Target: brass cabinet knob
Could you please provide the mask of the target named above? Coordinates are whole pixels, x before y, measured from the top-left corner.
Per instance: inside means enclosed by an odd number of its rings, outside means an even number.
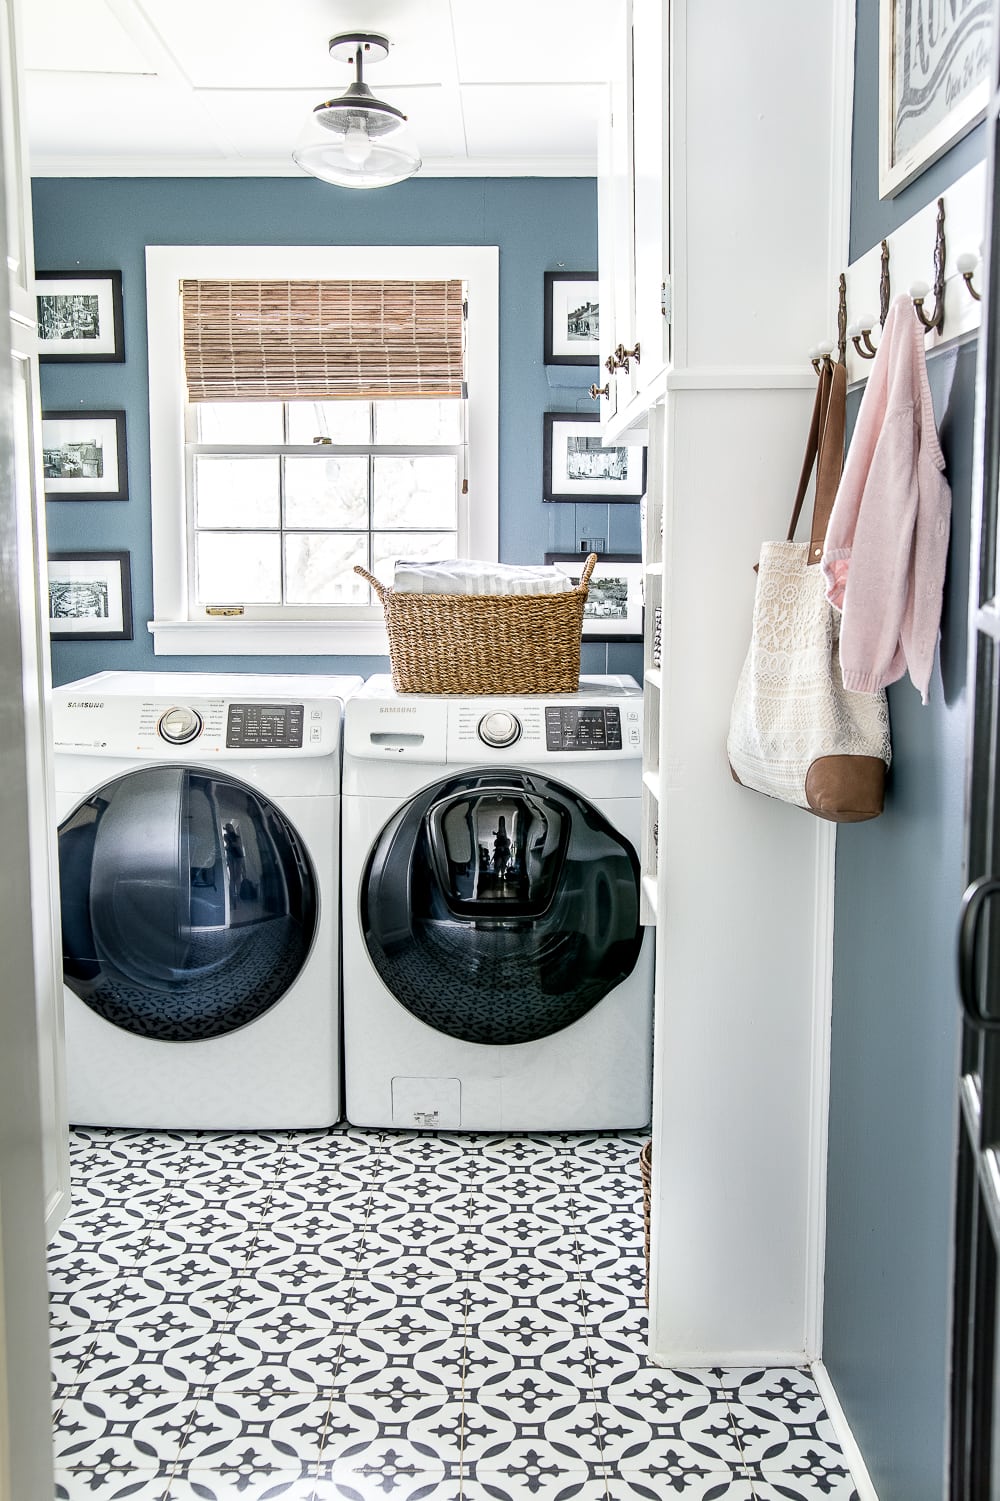
[[[595,383],[590,386],[589,393],[592,399],[596,400],[600,397],[610,398],[610,383],[607,381],[603,387],[598,387]]]

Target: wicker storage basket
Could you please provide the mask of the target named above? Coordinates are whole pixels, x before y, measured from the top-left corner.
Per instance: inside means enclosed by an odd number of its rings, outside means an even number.
[[[399,692],[483,694],[572,692],[578,689],[583,612],[597,553],[585,560],[579,585],[562,593],[546,595],[470,595],[405,593],[387,587],[359,565],[353,570],[367,580],[382,602],[388,636],[394,688]]]

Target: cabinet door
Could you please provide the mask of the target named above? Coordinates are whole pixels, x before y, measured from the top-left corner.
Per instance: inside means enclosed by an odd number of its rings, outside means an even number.
[[[669,66],[669,7],[664,0],[631,0],[632,112],[632,159],[634,190],[633,262],[634,266],[634,340],[626,347],[640,346],[640,357],[631,373],[635,390],[642,391],[657,375],[668,361],[669,324],[664,312],[664,295],[668,278]]]
[[[599,143],[599,255],[601,342],[601,384],[608,383],[611,395],[602,407],[603,420],[626,406],[634,393],[635,362],[617,363],[614,351],[632,347],[634,319],[633,294],[634,272],[634,208],[631,147],[632,139],[632,96],[629,0],[617,0],[611,9],[611,24],[608,31],[609,65],[608,115]]]

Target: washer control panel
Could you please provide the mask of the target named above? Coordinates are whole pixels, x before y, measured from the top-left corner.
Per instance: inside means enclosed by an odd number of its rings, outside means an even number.
[[[304,704],[290,704],[232,703],[228,705],[226,749],[297,749],[303,746]]]
[[[503,748],[513,745],[521,738],[522,726],[517,716],[507,710],[494,710],[481,717],[478,726],[479,737],[488,747]]]
[[[620,708],[616,706],[586,706],[546,705],[545,714],[546,750],[551,751],[621,751],[623,746]]]

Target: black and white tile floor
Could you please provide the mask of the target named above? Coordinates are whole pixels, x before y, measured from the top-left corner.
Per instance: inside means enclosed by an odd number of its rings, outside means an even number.
[[[201,1134],[90,1130],[73,1133],[74,1208],[50,1249],[57,1497],[64,1501],[365,1501],[654,1501],[682,1494],[689,1501],[846,1501],[857,1494],[811,1375],[799,1369],[673,1371],[656,1368],[646,1358],[639,1137],[631,1135],[517,1136],[399,1135],[341,1127],[328,1132]]]

